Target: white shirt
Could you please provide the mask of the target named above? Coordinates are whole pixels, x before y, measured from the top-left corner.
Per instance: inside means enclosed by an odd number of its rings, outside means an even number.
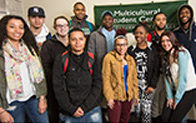
[[[34,81],[30,78],[33,78],[32,75],[28,69],[26,63],[24,62],[23,61],[20,65],[20,70],[23,88],[24,93],[24,97],[17,99],[11,99],[10,96],[8,87],[7,89],[6,97],[7,99],[9,105],[10,103],[17,100],[18,101],[27,101],[31,96],[35,95],[35,88],[31,81]]]

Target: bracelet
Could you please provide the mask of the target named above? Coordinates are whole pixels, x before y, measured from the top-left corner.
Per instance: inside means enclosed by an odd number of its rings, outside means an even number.
[[[0,115],[4,113],[6,110],[2,110],[4,111],[0,112]]]

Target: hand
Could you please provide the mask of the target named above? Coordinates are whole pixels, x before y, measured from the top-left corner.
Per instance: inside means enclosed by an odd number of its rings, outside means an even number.
[[[14,121],[13,117],[6,111],[4,111],[4,112],[0,114],[0,119],[2,123],[13,123]]]
[[[154,90],[154,88],[150,87],[149,86],[145,92],[147,94],[151,94]]]
[[[107,104],[111,110],[112,109],[113,109],[115,103],[113,99],[110,99]]]
[[[171,107],[169,108],[172,109],[174,104],[174,100],[173,99],[169,99],[167,102],[167,107]]]
[[[176,101],[175,103],[174,101],[173,107],[174,111],[177,105]]]
[[[39,100],[38,109],[39,113],[42,114],[44,113],[47,108],[47,104],[44,96],[41,96]]]
[[[133,99],[133,102],[134,106],[138,105],[139,101],[139,99]]]
[[[80,117],[84,115],[84,112],[81,107],[78,107],[78,108],[74,114],[73,116],[76,117]]]

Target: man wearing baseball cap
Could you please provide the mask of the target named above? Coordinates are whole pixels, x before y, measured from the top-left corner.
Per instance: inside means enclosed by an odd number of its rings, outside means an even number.
[[[45,14],[44,10],[41,7],[35,6],[31,7],[28,10],[28,18],[30,26],[30,29],[34,35],[37,42],[38,47],[41,48],[41,46],[46,39],[48,39],[52,36],[51,35],[48,29],[44,23],[45,21]]]
[[[87,48],[89,52],[90,52],[94,53],[97,57],[98,62],[100,65],[100,66],[102,65],[102,61],[105,55],[109,52],[114,49],[114,38],[116,34],[116,31],[113,26],[114,22],[114,17],[111,11],[107,10],[106,10],[102,12],[101,17],[102,24],[99,28],[99,29],[91,33],[89,40],[88,48]],[[101,106],[103,122],[107,122],[107,114],[106,116],[107,108],[106,101],[103,95],[101,97]]]
[[[114,49],[114,38],[116,34],[116,31],[113,26],[114,22],[114,18],[112,12],[108,10],[106,10],[102,12],[101,17],[102,25],[95,31],[91,34],[89,40],[88,49],[89,51],[95,53],[97,57],[100,64],[102,64],[102,60],[106,53],[107,53]]]

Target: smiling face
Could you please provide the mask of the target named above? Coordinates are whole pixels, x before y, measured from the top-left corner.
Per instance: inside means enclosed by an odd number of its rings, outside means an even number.
[[[69,43],[71,47],[72,52],[75,54],[79,55],[84,52],[85,45],[86,41],[86,39],[84,35],[85,34],[80,31],[75,31],[70,33]]]
[[[183,8],[180,12],[180,17],[179,15],[180,19],[180,20],[182,24],[186,24],[190,22],[191,20],[191,11],[187,8]]]
[[[103,17],[102,21],[103,25],[106,29],[111,29],[113,26],[114,20],[112,16],[108,14],[107,14]]]
[[[165,35],[163,37],[162,35],[161,41],[161,45],[164,50],[168,52],[169,51],[171,50],[173,46],[169,37]]]
[[[162,30],[165,29],[167,20],[166,21],[166,16],[163,14],[158,14],[155,19],[153,23],[154,23],[156,29],[157,28],[158,30]]]
[[[9,40],[15,42],[19,42],[22,37],[24,34],[25,30],[24,29],[24,25],[22,21],[18,19],[10,19],[7,24],[6,26],[7,36]]]
[[[81,4],[77,4],[74,8],[74,13],[76,18],[80,21],[82,21],[84,18],[86,14],[85,15],[86,9],[85,11],[85,6]]]
[[[63,19],[64,18],[60,18],[56,20],[55,27],[56,30],[58,35],[62,37],[65,37],[67,34],[69,30],[69,26],[67,20]]]
[[[120,55],[124,56],[126,52],[128,47],[128,43],[126,39],[117,39],[115,43],[115,48],[116,50],[119,54]]]
[[[135,38],[137,42],[137,44],[141,44],[145,42],[146,40],[147,34],[148,34],[143,26],[139,26],[139,28],[138,26],[134,33]]]

